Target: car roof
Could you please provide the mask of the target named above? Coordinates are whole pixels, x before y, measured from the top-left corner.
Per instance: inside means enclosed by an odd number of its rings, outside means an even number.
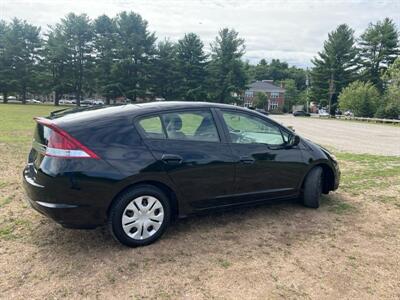
[[[118,105],[104,106],[80,107],[60,110],[52,112],[48,118],[53,120],[54,123],[62,127],[72,125],[77,122],[89,122],[110,119],[111,122],[116,119],[131,117],[134,117],[147,114],[157,113],[170,110],[181,109],[213,108],[232,109],[257,115],[263,118],[267,118],[266,116],[259,112],[242,107],[233,105],[208,102],[171,101],[162,101],[158,102],[153,102],[133,104]],[[275,121],[268,118],[269,121],[278,125],[281,125]]]
[[[103,106],[85,107],[78,107],[60,110],[52,112],[48,118],[59,121],[67,121],[81,119],[103,118],[109,116],[119,117],[128,116],[136,116],[144,114],[168,110],[181,109],[212,108],[210,107],[221,108],[232,108],[248,110],[244,108],[232,105],[207,102],[172,101],[164,101],[162,102],[153,102],[133,104]]]

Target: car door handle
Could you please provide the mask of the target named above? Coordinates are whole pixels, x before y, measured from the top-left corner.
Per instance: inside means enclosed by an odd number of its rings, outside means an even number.
[[[164,163],[169,164],[181,164],[183,162],[183,158],[181,156],[173,154],[163,154],[161,159]]]
[[[255,161],[256,160],[251,157],[247,156],[241,156],[240,158],[240,162],[241,162],[245,164],[253,164]]]

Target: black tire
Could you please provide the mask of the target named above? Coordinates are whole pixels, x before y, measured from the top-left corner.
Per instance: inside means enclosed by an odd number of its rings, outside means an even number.
[[[304,206],[312,208],[318,208],[320,205],[320,201],[322,190],[322,179],[323,171],[321,167],[314,167],[308,174],[305,180],[303,187],[303,193],[302,198]]]
[[[151,185],[138,185],[128,190],[116,198],[110,210],[108,221],[109,230],[115,239],[126,246],[133,247],[149,245],[157,240],[165,231],[169,224],[171,217],[171,210],[169,200],[163,191],[156,187]],[[141,239],[136,239],[132,238],[124,231],[122,223],[123,214],[128,205],[133,202],[133,200],[143,196],[148,196],[155,197],[162,205],[164,217],[160,227],[154,234],[147,238]],[[142,225],[142,234],[144,225]]]

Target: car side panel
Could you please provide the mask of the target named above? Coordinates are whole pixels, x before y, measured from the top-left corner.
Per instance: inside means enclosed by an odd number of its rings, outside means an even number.
[[[168,154],[179,155],[182,159],[182,163],[178,164],[170,164],[162,163],[169,177],[174,183],[182,197],[179,204],[182,213],[189,213],[211,205],[215,205],[215,202],[220,196],[232,194],[233,190],[234,172],[234,167],[232,157],[229,146],[223,143],[182,141],[174,140],[146,140],[146,144],[149,146],[157,161],[162,162],[163,155]]]

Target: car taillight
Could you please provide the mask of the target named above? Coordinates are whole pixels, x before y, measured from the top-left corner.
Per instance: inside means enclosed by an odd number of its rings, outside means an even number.
[[[35,118],[35,121],[45,127],[49,128],[50,130],[47,140],[48,140],[46,149],[44,155],[47,156],[61,158],[89,158],[100,159],[92,150],[82,144],[77,140],[62,129],[58,127],[48,119],[40,118]]]

